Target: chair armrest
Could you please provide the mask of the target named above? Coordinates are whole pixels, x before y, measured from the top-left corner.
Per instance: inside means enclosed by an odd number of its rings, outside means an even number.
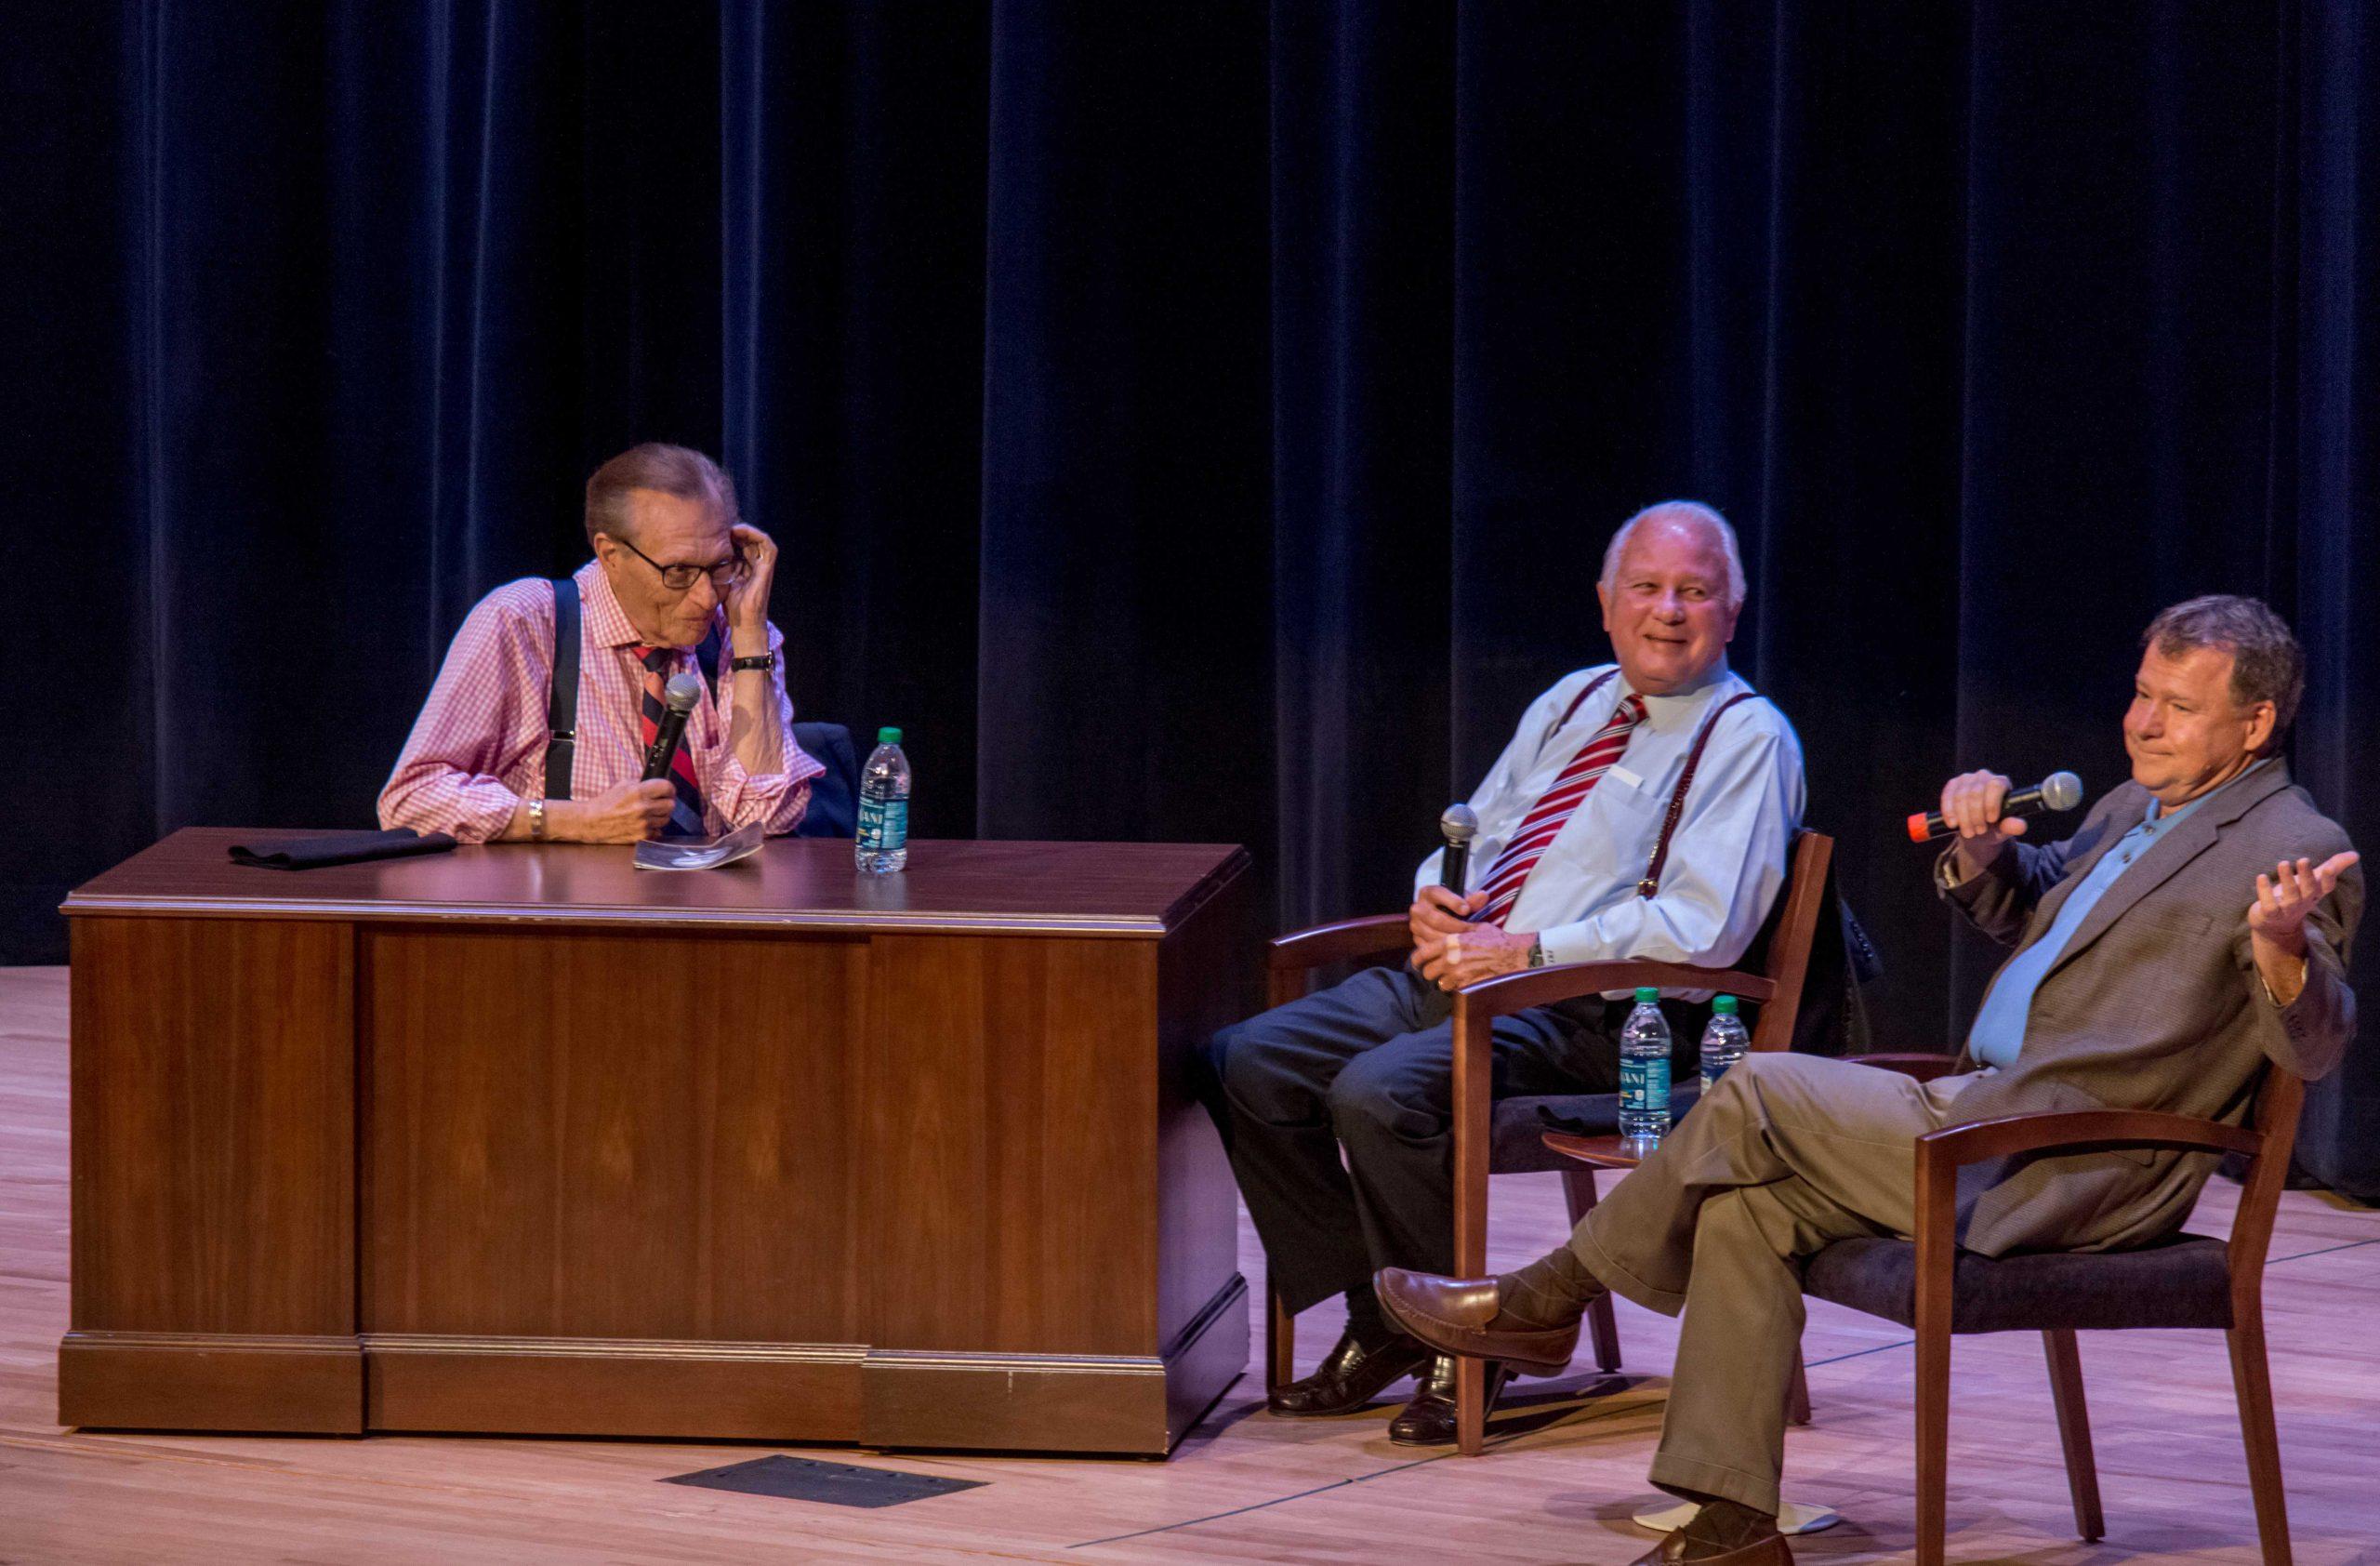
[[[1408,947],[1410,936],[1407,915],[1401,913],[1345,920],[1285,934],[1268,943],[1267,966],[1273,972],[1301,971],[1339,962],[1371,957]]]
[[[1455,992],[1458,1030],[1465,1015],[1484,1023],[1502,1015],[1586,995],[1646,987],[1667,989],[1710,989],[1760,1003],[1775,996],[1777,984],[1765,976],[1736,970],[1720,970],[1650,961],[1610,961],[1556,965],[1498,975],[1474,983]]]
[[[1848,1063],[1866,1065],[1909,1076],[1920,1082],[1928,1082],[1954,1072],[1958,1057],[1932,1053],[1878,1053],[1844,1057]]]
[[[1921,1181],[1930,1166],[1943,1171],[2018,1153],[2048,1151],[2073,1152],[2148,1147],[2213,1153],[2237,1152],[2250,1157],[2261,1151],[2266,1138],[2259,1133],[2194,1117],[2149,1111],[2099,1109],[2021,1114],[1936,1131],[1916,1138]]]

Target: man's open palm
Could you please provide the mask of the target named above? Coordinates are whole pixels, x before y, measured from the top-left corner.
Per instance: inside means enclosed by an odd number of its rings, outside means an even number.
[[[2275,872],[2257,876],[2255,901],[2248,915],[2251,933],[2287,946],[2298,943],[2305,921],[2315,905],[2334,890],[2341,874],[2360,860],[2357,852],[2347,851],[2336,854],[2316,868],[2307,857],[2278,862]]]

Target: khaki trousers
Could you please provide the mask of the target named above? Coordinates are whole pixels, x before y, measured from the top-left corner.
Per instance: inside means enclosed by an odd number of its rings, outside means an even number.
[[[1684,1318],[1661,1438],[1649,1478],[1664,1491],[1725,1497],[1772,1514],[1778,1510],[1787,1391],[1805,1319],[1802,1261],[1835,1240],[1866,1236],[1910,1237],[1913,1223],[1913,1138],[1946,1124],[1953,1099],[1973,1076],[1946,1077],[1926,1084],[1895,1072],[1818,1056],[1763,1052],[1741,1060],[1640,1166],[1617,1184],[1573,1232],[1571,1250],[1612,1291],[1651,1309]]]

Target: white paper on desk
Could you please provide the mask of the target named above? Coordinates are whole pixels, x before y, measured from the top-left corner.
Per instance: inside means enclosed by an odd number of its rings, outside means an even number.
[[[695,870],[716,868],[735,862],[757,852],[763,842],[760,825],[755,822],[716,838],[649,840],[638,843],[632,858],[636,869],[660,870]]]

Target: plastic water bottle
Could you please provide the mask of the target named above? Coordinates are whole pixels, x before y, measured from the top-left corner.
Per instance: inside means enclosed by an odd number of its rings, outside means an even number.
[[[903,869],[906,862],[907,813],[911,784],[910,769],[900,745],[902,730],[889,725],[879,730],[879,743],[869,756],[862,773],[854,852],[856,868],[863,874],[891,873]]]
[[[1670,1127],[1671,1042],[1667,1022],[1659,1006],[1659,989],[1647,987],[1635,990],[1635,1005],[1620,1033],[1619,1126],[1624,1150],[1639,1154],[1651,1151]]]
[[[1700,1089],[1706,1095],[1727,1069],[1743,1057],[1749,1047],[1749,1035],[1738,1013],[1738,998],[1723,994],[1714,998],[1712,1014],[1702,1037],[1699,1051]]]

